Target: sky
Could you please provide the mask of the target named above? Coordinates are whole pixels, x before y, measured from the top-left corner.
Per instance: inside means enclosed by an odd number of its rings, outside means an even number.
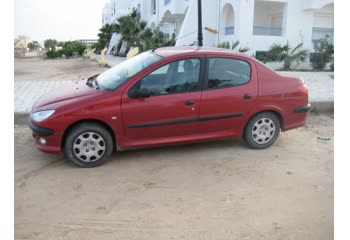
[[[98,31],[102,24],[102,10],[106,2],[110,0],[14,0],[14,36],[15,38],[21,35],[29,36],[33,40],[39,41],[41,43],[46,39],[53,38],[59,41],[66,41],[80,39],[97,39]]]

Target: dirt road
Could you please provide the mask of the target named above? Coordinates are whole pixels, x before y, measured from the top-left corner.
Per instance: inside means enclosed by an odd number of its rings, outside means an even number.
[[[29,128],[22,126],[15,126],[15,239],[82,239],[86,240],[113,239],[146,240],[183,239],[199,240],[212,239],[295,240],[312,240],[333,239],[333,117],[328,114],[311,115],[307,127],[282,133],[275,145],[265,150],[251,150],[239,139],[197,144],[114,153],[111,160],[99,168],[89,169],[78,168],[64,161],[61,156],[45,154],[35,149]],[[331,137],[331,141],[319,140],[318,136]]]
[[[92,75],[97,74],[104,72],[108,68],[100,67],[96,61],[88,60],[84,60],[83,58],[65,59],[57,59],[53,60],[42,58],[15,58],[14,63],[14,79],[17,80],[79,80],[88,77]]]

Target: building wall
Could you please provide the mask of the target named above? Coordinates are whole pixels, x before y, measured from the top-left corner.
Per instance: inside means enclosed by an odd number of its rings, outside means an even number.
[[[305,48],[311,50],[313,49],[312,39],[323,34],[322,31],[331,31],[334,27],[333,19],[334,15],[334,0],[215,0],[202,0],[202,14],[204,45],[209,46],[215,46],[225,41],[233,42],[239,40],[242,46],[250,47],[248,54],[255,54],[256,51],[266,51],[275,43],[285,44],[288,41],[292,47],[302,42]],[[141,18],[147,21],[149,27],[156,26],[170,35],[175,32],[177,41],[176,45],[180,46],[194,44],[197,40],[197,18],[198,14],[197,5],[197,0],[155,0],[156,6],[156,14],[152,13],[152,0],[110,0],[117,9],[123,8],[130,9],[140,4],[140,10]],[[261,31],[271,31],[271,34],[259,35],[256,34],[256,27],[267,27]],[[225,34],[225,27],[231,27],[234,26],[234,34]],[[227,15],[233,15],[232,21],[227,24]],[[179,17],[175,20],[169,20],[166,16],[170,14],[173,17]],[[233,11],[229,13],[224,9],[228,6],[232,7]],[[108,19],[116,19],[116,14]],[[281,34],[278,33],[278,28],[281,28]],[[232,33],[232,28],[229,32],[226,29],[226,33]],[[107,3],[106,8],[112,6]]]

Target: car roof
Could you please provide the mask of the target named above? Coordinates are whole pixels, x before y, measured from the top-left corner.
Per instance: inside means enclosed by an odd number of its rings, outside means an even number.
[[[248,56],[244,54],[228,49],[211,47],[207,47],[189,46],[184,46],[180,47],[166,47],[154,49],[153,52],[165,58],[171,57],[177,55],[184,55],[197,53],[200,54],[216,54],[229,55],[243,57],[247,58]]]

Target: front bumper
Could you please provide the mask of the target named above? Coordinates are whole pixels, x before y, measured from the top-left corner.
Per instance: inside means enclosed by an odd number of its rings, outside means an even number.
[[[40,136],[50,136],[54,134],[54,130],[46,128],[44,128],[37,126],[36,125],[32,123],[31,119],[29,117],[28,122],[28,124],[31,129],[35,135]]]
[[[61,139],[56,133],[53,129],[51,129],[40,127],[36,125],[32,122],[30,118],[28,120],[28,124],[30,128],[33,132],[33,137],[35,141],[36,146],[40,151],[48,153],[54,153],[58,154],[61,153]],[[42,144],[39,140],[40,138],[44,138],[46,142],[46,144]]]

